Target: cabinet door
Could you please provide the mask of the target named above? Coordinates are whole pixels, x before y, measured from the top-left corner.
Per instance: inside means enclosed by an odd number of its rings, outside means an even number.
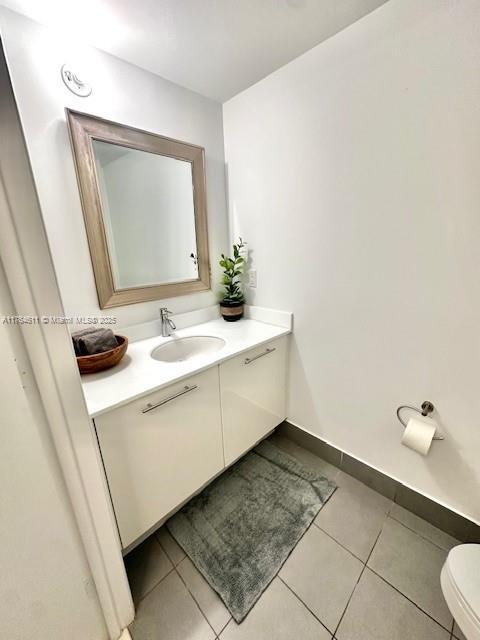
[[[287,337],[283,337],[272,342],[252,350],[225,362],[220,365],[220,381],[225,460],[227,466],[258,442],[271,430],[286,418],[286,375]]]
[[[94,419],[122,543],[124,549],[192,495],[224,467],[218,380],[218,367],[211,369],[100,416]],[[144,411],[158,404],[156,408]]]

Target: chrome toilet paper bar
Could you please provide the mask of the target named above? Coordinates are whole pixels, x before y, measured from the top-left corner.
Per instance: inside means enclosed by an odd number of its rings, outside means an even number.
[[[398,419],[405,429],[407,424],[401,417],[400,413],[403,409],[407,409],[412,410],[420,414],[425,417],[429,415],[428,414],[433,412],[435,408],[433,404],[427,400],[422,403],[421,409],[410,405],[402,405],[398,407],[396,413]],[[437,434],[433,438],[433,440],[443,440],[445,439],[443,435]]]

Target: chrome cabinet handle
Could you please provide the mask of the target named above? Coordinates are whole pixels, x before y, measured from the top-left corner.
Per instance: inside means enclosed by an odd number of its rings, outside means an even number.
[[[149,403],[146,406],[142,411],[144,414],[165,404],[177,398],[197,389],[198,387],[196,384],[191,386],[185,386],[184,389],[164,399],[153,405]]]
[[[264,352],[257,355],[252,358],[245,358],[244,362],[245,366],[250,364],[256,360],[273,352],[277,349],[275,348],[267,348]]]

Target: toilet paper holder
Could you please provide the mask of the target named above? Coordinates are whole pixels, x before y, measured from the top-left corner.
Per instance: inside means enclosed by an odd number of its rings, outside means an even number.
[[[422,403],[421,409],[410,405],[402,405],[398,407],[396,413],[398,419],[405,429],[408,424],[401,418],[400,412],[404,409],[409,409],[421,414],[424,418],[435,410],[434,404],[427,400]],[[432,440],[445,440],[444,436],[439,434],[435,434]]]

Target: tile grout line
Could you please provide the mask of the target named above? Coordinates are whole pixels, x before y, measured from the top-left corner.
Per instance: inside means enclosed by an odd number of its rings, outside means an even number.
[[[316,527],[318,529],[337,544],[344,550],[348,552],[351,556],[357,560],[362,564],[365,564],[366,561],[362,560],[361,558],[356,555],[349,549],[341,543],[335,538],[314,521],[313,522],[313,523]]]
[[[372,567],[368,566],[367,568],[375,575],[392,588],[399,594],[412,604],[421,612],[448,633],[450,633],[450,631],[447,627],[442,624],[426,611],[418,604],[402,592],[396,586],[392,584],[385,578],[380,574],[375,571]],[[453,621],[453,615],[452,618]]]
[[[226,624],[222,629],[218,635],[218,639],[216,640],[220,640],[220,636],[234,619],[233,620],[233,616],[231,616],[229,620]]]
[[[135,610],[136,610],[139,604],[157,587],[176,569],[173,565],[172,567],[159,581],[155,583],[155,585],[150,588],[145,594],[141,596],[135,604]]]
[[[399,524],[405,528],[442,551],[446,552],[446,550],[420,534],[392,516],[390,512],[395,503],[392,498],[390,508],[386,512],[382,527],[368,556],[366,561],[364,561],[343,545],[326,531],[318,524],[313,520],[313,524],[335,542],[355,558],[361,562],[364,566],[345,608],[340,620],[333,635],[335,636],[342,621],[354,592],[366,568],[367,568],[380,578],[391,587],[439,626],[451,634],[450,640],[457,640],[453,634],[453,628],[454,620],[452,620],[452,630],[450,631],[442,624],[387,580],[370,567],[368,563],[388,518]]]
[[[230,623],[230,622],[234,621],[234,619],[232,615],[230,613],[230,617],[228,621],[227,622],[218,633],[218,637],[220,637],[220,636],[226,628]]]
[[[328,628],[327,631],[332,634],[332,639],[335,640],[335,637],[352,598],[355,591],[366,568],[371,555],[383,530],[385,523],[390,516],[390,512],[393,506],[395,494],[394,494],[393,498],[388,498],[390,504],[388,508],[384,513],[384,517],[381,528],[369,553],[365,561],[358,557],[349,549],[342,544],[315,522],[316,518],[313,520],[313,524],[321,531],[363,565],[362,570],[358,578],[352,591],[338,623],[333,633]],[[278,574],[279,578],[300,601],[325,628],[326,628],[322,621],[318,618],[292,589],[288,585]],[[319,511],[319,515],[323,508],[335,494],[337,489],[341,489],[341,486],[337,485],[336,489],[325,503],[324,503]],[[340,467],[337,467],[341,473],[348,473],[342,469],[343,461],[343,454],[341,451],[341,456]],[[367,485],[364,485],[377,493],[379,493]]]
[[[170,556],[167,550],[162,544],[157,534],[164,525],[163,524],[161,528],[156,530],[153,535],[165,554],[172,564],[175,569],[186,557],[186,553],[184,556],[181,560],[176,563]],[[172,538],[176,544],[178,544],[173,538],[172,536]],[[167,529],[167,533],[169,533],[168,531]]]
[[[135,613],[137,608],[141,601],[145,599],[156,587],[172,573],[172,571],[176,570],[176,565],[170,557],[167,552],[164,548],[157,536],[157,529],[152,535],[156,542],[164,553],[167,558],[167,560],[171,563],[171,567],[165,575],[148,590],[145,594],[140,597],[136,603],[134,603]]]
[[[423,539],[433,545],[439,549],[448,553],[449,550],[432,541],[432,540],[426,537],[414,529],[413,529],[400,520],[396,518],[390,513],[388,513],[388,517]],[[446,535],[450,535],[442,531],[443,530],[437,529]],[[462,543],[455,539],[460,545]],[[435,525],[431,525],[432,527]],[[414,512],[409,512],[412,513]],[[426,522],[428,521],[423,521]],[[454,536],[449,536],[452,537]]]
[[[395,504],[399,504],[396,501],[398,487],[396,486],[393,496],[390,499],[390,505],[388,509],[385,513],[385,517],[381,529],[369,554],[366,561],[363,561],[359,558],[332,536],[322,529],[322,527],[313,520],[314,525],[338,544],[351,555],[358,560],[364,565],[361,573],[349,599],[338,624],[332,636],[332,640],[335,640],[339,628],[350,603],[350,601],[366,569],[368,569],[383,581],[394,589],[397,593],[403,597],[409,602],[415,606],[418,610],[429,618],[441,628],[450,634],[450,640],[457,640],[453,633],[455,619],[452,618],[452,626],[451,630],[447,629],[434,618],[426,612],[416,603],[409,598],[384,578],[368,566],[368,563],[388,518],[390,518],[427,542],[428,542],[437,548],[443,551],[449,552],[445,549],[416,531],[407,526],[402,522],[396,519],[391,513],[392,510]],[[347,473],[343,468],[343,454],[341,451],[342,456],[340,466],[336,468],[343,473]],[[284,583],[301,602],[306,606],[296,593],[291,590],[286,583]],[[366,486],[374,491],[369,485],[364,485]],[[440,529],[438,529],[444,533],[447,533]],[[356,477],[355,479],[360,482]],[[340,488],[337,484],[337,488]],[[308,607],[306,607],[309,611]],[[315,614],[311,613],[315,616]]]
[[[161,582],[171,574],[174,569],[175,571],[175,565],[168,555],[158,539],[155,532],[153,535],[153,537],[160,548],[165,554],[165,555],[172,566],[166,574],[157,582],[143,595],[138,599],[137,603],[134,603],[136,609],[139,603],[151,593]]]
[[[190,589],[178,570],[178,568],[185,560],[189,558],[186,553],[184,556],[179,562],[175,563],[173,559],[169,555],[167,551],[157,537],[155,532],[155,537],[165,553],[172,564],[173,568],[176,572],[189,593],[209,625],[212,629],[216,637],[216,640],[218,639],[220,635],[233,618],[231,614],[229,619],[226,623],[217,634],[216,630],[213,627],[210,623],[206,615]]]
[[[412,604],[420,611],[434,622],[443,629],[449,632],[449,630],[440,623],[428,613],[421,608],[417,603],[412,600],[396,587],[392,584],[386,579],[375,571],[372,567],[368,566],[368,563],[377,543],[381,533],[382,532],[387,518],[391,517],[389,512],[382,526],[382,530],[377,538],[373,547],[365,564],[365,568],[367,568],[384,582],[392,588],[403,597]],[[452,629],[454,623],[453,616],[452,618]],[[404,527],[408,530],[410,530],[408,527]],[[404,526],[403,523],[398,523]],[[420,535],[415,532],[412,532],[418,535]]]
[[[201,614],[213,632],[216,639],[218,634],[211,624],[206,615],[203,611],[199,603],[181,575],[178,571],[176,567],[173,568],[182,583],[191,597]]]
[[[321,625],[328,633],[333,635],[332,633],[320,619],[309,607],[300,597],[288,584],[278,573],[276,576],[284,585],[295,597],[310,613]]]
[[[379,538],[382,532],[388,517],[390,517],[390,513],[388,513],[384,521],[380,532],[377,537],[370,553],[365,563],[365,568],[367,568],[374,574],[391,587],[408,601],[415,606],[415,607],[439,626],[448,632],[449,630],[445,627],[429,614],[425,611],[422,608],[386,579],[375,571],[372,567],[368,566],[368,563],[375,548]],[[452,618],[452,629],[454,623],[453,616]],[[336,634],[338,627],[335,632]],[[406,526],[405,528],[409,530]],[[362,573],[363,576],[363,570]]]
[[[367,567],[367,564],[371,556],[381,534],[383,530],[384,524],[389,514],[386,514],[380,530],[370,551],[366,560],[363,564],[363,568],[353,589],[348,600],[337,625],[333,633],[333,637],[335,637],[343,620],[347,610],[355,592],[360,581]]]

